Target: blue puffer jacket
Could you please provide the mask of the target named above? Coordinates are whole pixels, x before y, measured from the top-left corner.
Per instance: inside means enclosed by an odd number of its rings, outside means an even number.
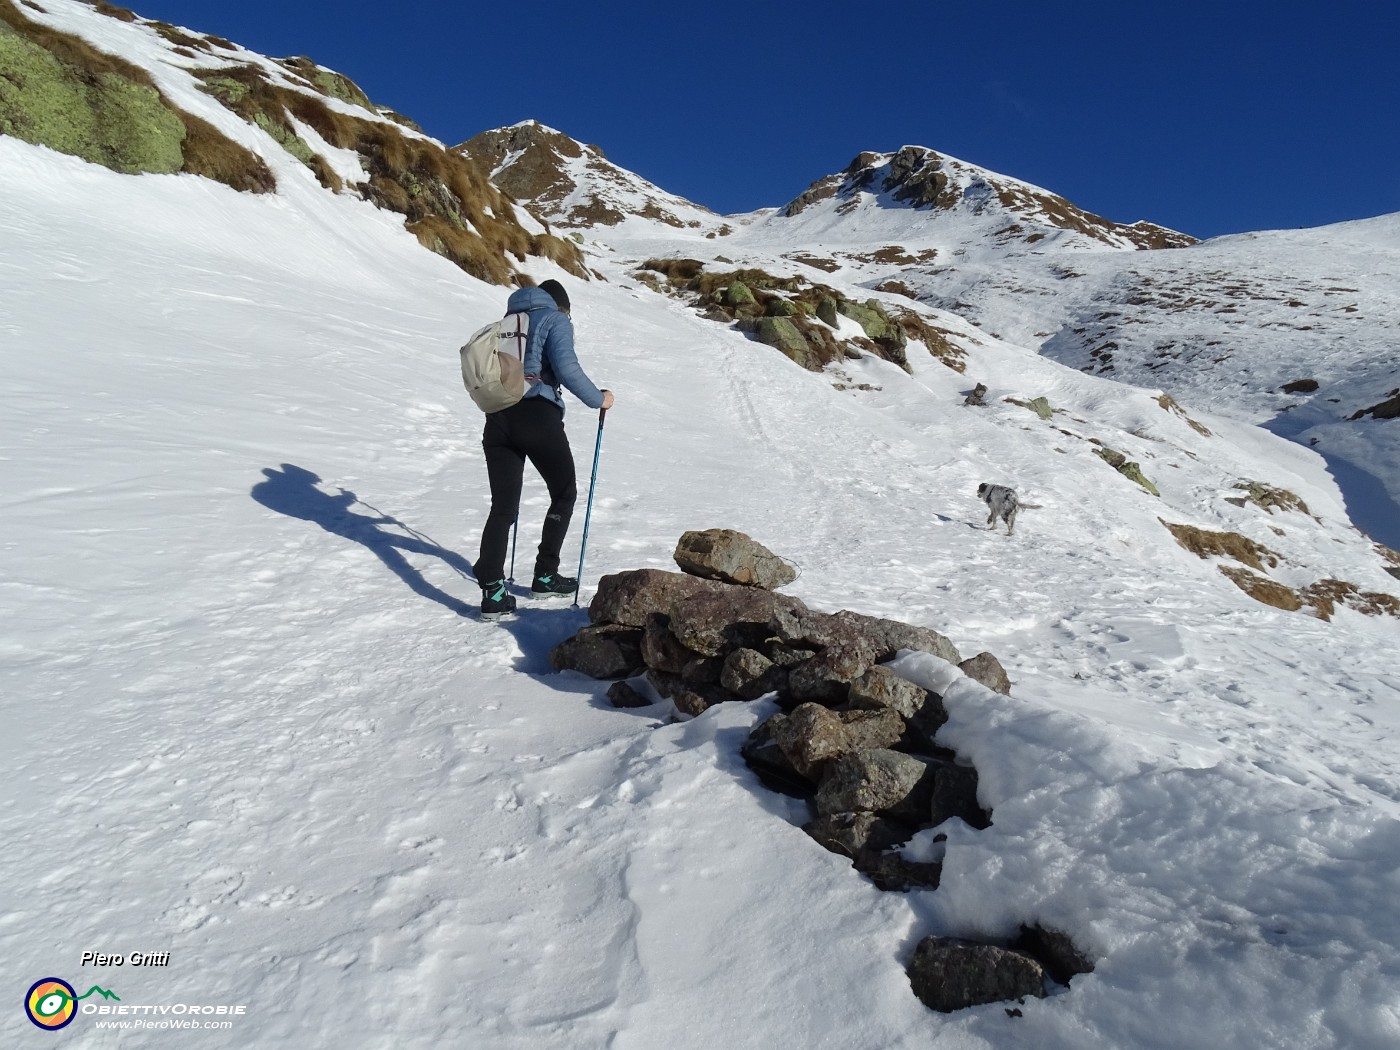
[[[574,349],[574,335],[571,319],[559,310],[550,294],[537,287],[526,287],[512,293],[508,301],[508,313],[529,312],[530,330],[524,360],[525,375],[540,377],[526,391],[525,397],[542,397],[556,404],[562,413],[564,409],[559,387],[564,386],[590,408],[601,408],[604,397],[602,392],[583,371],[577,360]]]

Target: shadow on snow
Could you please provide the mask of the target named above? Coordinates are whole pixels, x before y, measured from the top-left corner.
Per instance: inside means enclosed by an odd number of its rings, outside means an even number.
[[[314,523],[330,534],[362,544],[417,595],[437,603],[457,615],[477,618],[477,607],[453,596],[433,585],[407,560],[405,554],[436,556],[476,588],[472,566],[463,556],[442,546],[430,537],[360,499],[355,493],[340,486],[334,494],[321,489],[322,479],[313,472],[293,464],[283,463],[280,468],[263,468],[264,480],[255,485],[249,494],[256,501],[274,512]],[[515,588],[521,600],[518,616],[500,621],[500,626],[515,638],[520,654],[515,663],[515,669],[559,690],[570,692],[596,692],[598,683],[573,676],[558,676],[549,660],[549,651],[588,622],[587,611],[567,606],[535,604]]]
[[[429,537],[359,499],[355,493],[341,487],[334,495],[317,488],[322,479],[313,472],[292,464],[283,463],[281,469],[263,468],[265,480],[255,485],[250,494],[254,500],[277,513],[312,522],[331,534],[362,544],[415,593],[436,602],[458,615],[473,615],[473,607],[432,585],[405,558],[405,552],[438,557],[465,579],[473,580],[472,567],[462,556],[441,546]],[[357,506],[368,513],[355,512]]]

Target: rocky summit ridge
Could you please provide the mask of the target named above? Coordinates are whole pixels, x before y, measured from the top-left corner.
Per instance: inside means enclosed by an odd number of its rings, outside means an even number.
[[[1032,246],[1056,231],[1065,231],[1111,247],[1148,249],[1184,247],[1197,242],[1193,237],[1145,221],[1123,224],[1098,216],[1041,187],[994,172],[922,146],[908,145],[893,153],[861,152],[841,171],[817,180],[778,212],[782,218],[791,219],[810,211],[829,212],[841,217],[854,216],[871,209],[904,208],[927,212],[936,220],[939,213],[960,213],[996,223],[995,235],[1004,246],[1014,242]]]
[[[707,208],[668,192],[610,161],[599,146],[584,144],[533,119],[509,127],[487,130],[454,147],[454,151],[478,163],[501,189],[548,221],[567,229],[614,227],[632,218],[681,229],[711,232],[725,226],[720,217]]]

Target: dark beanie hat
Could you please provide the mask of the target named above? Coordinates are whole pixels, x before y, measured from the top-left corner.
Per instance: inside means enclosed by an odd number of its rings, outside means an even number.
[[[548,293],[562,312],[570,309],[570,301],[566,291],[558,281],[551,279],[543,282],[539,285],[540,289]]]

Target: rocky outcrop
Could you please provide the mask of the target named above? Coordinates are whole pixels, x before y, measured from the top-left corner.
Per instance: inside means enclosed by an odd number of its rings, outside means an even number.
[[[956,819],[976,831],[991,826],[992,814],[979,799],[978,771],[935,739],[948,717],[940,695],[900,676],[886,663],[903,649],[934,653],[993,690],[1010,691],[1001,661],[986,651],[963,662],[949,640],[928,628],[851,612],[824,613],[756,581],[774,584],[759,568],[785,564],[766,548],[729,529],[686,533],[677,548],[677,562],[690,573],[645,569],[604,576],[588,611],[593,623],[553,649],[553,665],[602,678],[645,675],[645,685],[616,681],[607,693],[615,707],[639,707],[658,695],[683,716],[697,716],[716,704],[773,697],[780,709],[751,730],[740,753],[764,786],[809,803],[813,817],[803,828],[821,847],[849,859],[853,868],[882,890],[894,892],[936,888],[943,876],[942,859],[904,853],[901,847],[922,831],[942,841],[941,826]],[[912,986],[922,1000],[939,1011],[1044,993],[1047,973],[1061,983],[1092,966],[1064,934],[1035,925],[1007,946],[931,937],[921,942],[908,969]]]
[[[226,137],[207,122],[178,108],[158,90],[149,72],[131,62],[95,48],[83,38],[28,19],[8,0],[0,0],[0,103],[0,132],[128,174],[185,172],[211,178],[242,191],[262,193],[275,189],[276,181],[262,158]]]
[[[988,214],[987,226],[1007,238],[1015,237],[1030,245],[1061,229],[1116,247],[1157,248],[1186,247],[1196,239],[1148,222],[1121,224],[1086,211],[1057,194],[920,146],[907,145],[892,153],[861,152],[841,172],[821,178],[781,210],[781,216],[792,218],[811,208],[824,205],[842,214],[861,206],[863,195],[886,195],[880,206],[901,205],[918,212],[960,211],[975,216]]]
[[[478,162],[504,191],[551,222],[566,228],[614,227],[633,216],[681,229],[704,230],[711,238],[726,235],[733,230],[710,210],[663,190],[630,171],[611,163],[599,146],[580,143],[564,133],[530,120],[513,126],[485,131],[454,147],[455,151]]]
[[[219,181],[237,190],[264,194],[278,188],[267,160],[280,148],[305,165],[328,192],[353,195],[403,216],[405,228],[426,248],[443,256],[474,277],[497,284],[530,283],[522,267],[530,257],[554,263],[583,280],[590,276],[576,244],[553,236],[532,219],[521,220],[513,204],[473,161],[422,135],[404,131],[403,118],[389,118],[350,79],[304,58],[251,61],[228,41],[199,36],[131,14],[112,29],[111,50],[140,56],[143,66],[103,50],[83,38],[28,18],[24,3],[0,2],[0,132],[127,173],[188,173]],[[187,95],[180,103],[162,93],[152,72],[163,63],[176,67],[181,78],[192,76],[208,98],[203,108]],[[358,154],[365,178],[350,185],[332,162],[311,147],[301,128],[309,127],[330,146]],[[242,145],[197,113],[225,108],[264,134],[255,150]],[[122,48],[115,35],[129,35],[138,48]]]
[[[703,579],[697,576],[643,568],[603,577],[588,610],[593,623],[641,629],[640,652],[648,671],[685,677],[707,686],[717,686],[726,699],[752,699],[760,682],[796,703],[805,700],[845,701],[853,682],[903,649],[924,650],[956,664],[961,658],[949,640],[930,629],[846,611],[831,614],[810,610],[800,599],[761,588]],[[592,654],[597,645],[613,645],[614,634],[587,629],[552,653],[557,668],[587,671],[604,658]]]
[[[804,368],[815,372],[839,360],[873,354],[910,372],[907,349],[911,340],[922,342],[930,354],[957,371],[963,370],[962,351],[914,311],[888,307],[875,298],[857,304],[828,286],[812,283],[801,277],[780,277],[755,269],[707,272],[700,261],[691,259],[648,259],[636,276],[651,287],[689,301],[707,319],[730,323],[760,342],[770,345]],[[858,322],[863,335],[837,337],[842,316]],[[665,285],[654,278],[657,273],[666,275]]]
[[[1400,389],[1391,391],[1391,396],[1387,399],[1367,408],[1359,410],[1349,417],[1352,420],[1358,420],[1370,416],[1378,420],[1384,420],[1400,418]]]
[[[1160,493],[1156,486],[1144,475],[1139,463],[1128,460],[1126,455],[1110,448],[1101,447],[1094,450],[1096,454],[1121,474],[1138,484],[1153,495],[1160,497]]]

